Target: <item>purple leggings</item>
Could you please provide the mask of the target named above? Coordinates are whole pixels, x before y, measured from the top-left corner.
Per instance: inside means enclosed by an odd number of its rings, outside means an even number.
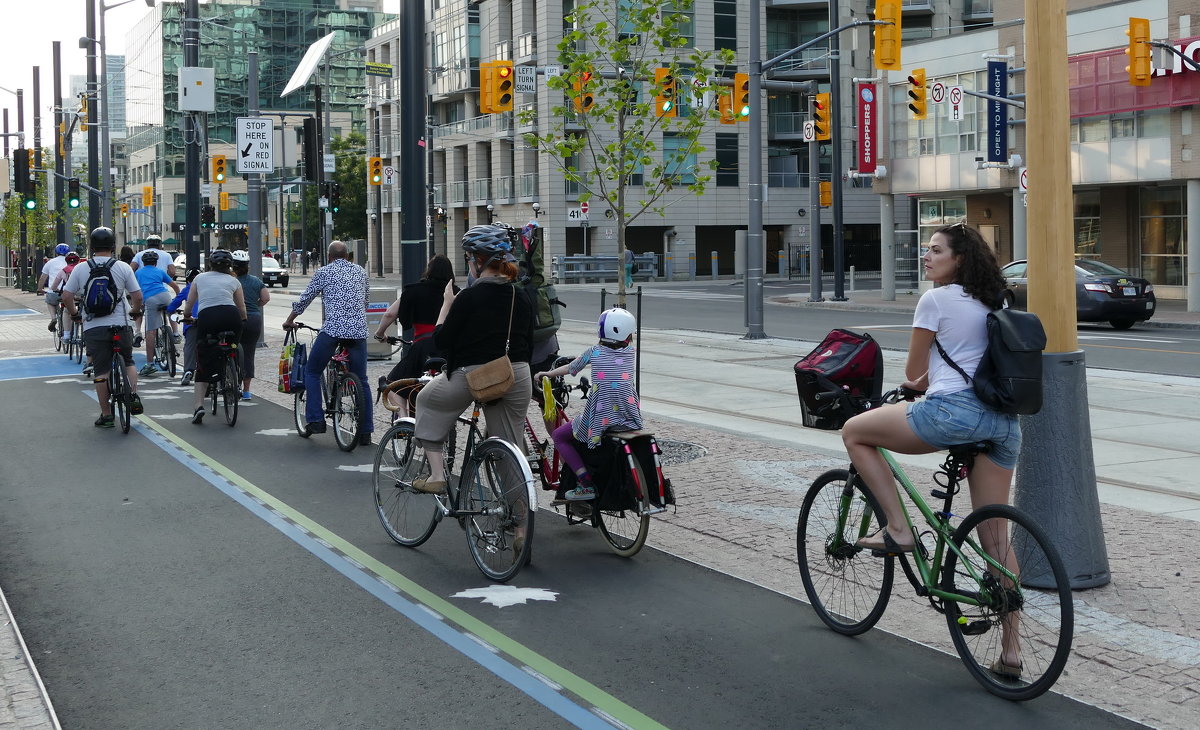
[[[578,449],[581,444],[574,438],[572,430],[572,424],[568,422],[556,428],[552,434],[552,439],[556,449],[562,460],[577,474],[586,472],[586,468],[580,455]]]

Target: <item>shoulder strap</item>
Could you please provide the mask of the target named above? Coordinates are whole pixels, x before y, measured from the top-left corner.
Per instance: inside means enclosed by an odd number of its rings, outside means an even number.
[[[514,285],[511,286],[512,294],[512,300],[510,304],[510,315],[508,327],[508,331],[506,335],[505,354],[507,356],[509,352],[509,348],[511,336],[512,321],[515,308],[515,302],[517,287]]]
[[[960,366],[951,359],[935,336],[934,343],[939,353],[944,360],[948,364],[962,376],[965,382],[970,383],[971,379]]]

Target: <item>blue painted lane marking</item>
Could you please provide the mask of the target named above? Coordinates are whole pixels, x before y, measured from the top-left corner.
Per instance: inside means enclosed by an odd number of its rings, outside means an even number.
[[[170,456],[256,516],[366,591],[437,638],[521,691],[577,728],[612,730],[613,724],[567,698],[552,687],[498,656],[495,649],[482,643],[475,637],[447,625],[443,618],[422,605],[402,597],[395,588],[325,542],[289,520],[219,475],[149,427],[135,420],[133,428]]]
[[[11,309],[7,310],[0,310],[0,316],[18,316],[34,314],[38,314],[37,310],[31,309]]]
[[[51,356],[36,356],[0,359],[0,380],[12,380],[37,378],[60,377],[66,375],[77,375],[81,377],[82,366],[60,354]]]

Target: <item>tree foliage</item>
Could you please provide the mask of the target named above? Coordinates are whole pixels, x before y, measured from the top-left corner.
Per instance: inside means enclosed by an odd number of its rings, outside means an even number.
[[[565,17],[569,29],[557,47],[561,75],[546,80],[552,95],[564,93],[564,103],[552,105],[545,133],[525,133],[525,143],[556,160],[566,179],[581,186],[580,200],[600,199],[612,209],[617,230],[618,261],[624,261],[627,227],[645,213],[665,214],[665,208],[685,194],[702,195],[716,165],[716,159],[699,160],[705,149],[699,140],[704,129],[718,118],[717,96],[730,93],[729,85],[720,83],[735,61],[732,50],[704,51],[692,47],[691,31],[693,0],[583,0]],[[667,67],[676,82],[676,117],[658,116],[655,109],[655,68]],[[518,114],[523,125],[538,123],[538,109],[527,109]],[[579,110],[580,93],[592,95],[596,103],[588,110]],[[672,152],[665,151],[664,134],[673,136]],[[640,173],[643,185],[631,189],[631,177]],[[624,302],[624,278],[618,277],[620,302]]]
[[[331,179],[340,185],[341,207],[338,213],[334,215],[334,238],[340,240],[365,239],[367,235],[367,222],[369,214],[366,208],[366,161],[364,156],[366,148],[365,136],[359,132],[352,132],[347,136],[331,139],[330,146],[336,160],[336,170]],[[318,208],[319,191],[312,185],[306,185],[302,194],[304,204],[307,208],[304,238],[310,250],[317,246],[316,242],[320,240],[319,227],[323,219],[323,211]]]

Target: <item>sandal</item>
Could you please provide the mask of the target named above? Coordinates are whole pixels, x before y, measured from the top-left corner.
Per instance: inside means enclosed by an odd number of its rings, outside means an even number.
[[[999,676],[1013,678],[1020,678],[1022,670],[1022,665],[1019,661],[1016,665],[1011,665],[1004,662],[1002,658],[997,658],[990,666],[990,671]]]
[[[855,543],[857,547],[868,549],[883,554],[891,554],[907,552],[913,552],[915,545],[903,545],[896,542],[891,536],[886,528],[881,528],[877,533],[861,538]]]

